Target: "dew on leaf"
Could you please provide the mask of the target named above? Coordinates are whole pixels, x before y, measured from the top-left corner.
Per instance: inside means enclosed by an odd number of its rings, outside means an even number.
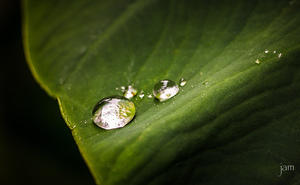
[[[169,80],[162,80],[155,84],[153,91],[153,95],[161,102],[165,101],[173,97],[179,92],[179,88],[177,84],[173,81]]]
[[[121,91],[124,92],[125,90],[125,86],[121,86]]]
[[[143,99],[145,95],[143,89],[138,96],[140,99]]]
[[[180,81],[179,85],[182,87],[186,85],[187,81],[183,78],[181,78]]]
[[[208,81],[205,81],[201,84],[205,85],[208,85]]]
[[[134,86],[129,85],[125,90],[123,95],[124,95],[125,98],[130,99],[136,95],[138,91],[134,88],[132,87]]]
[[[93,121],[97,126],[107,130],[123,127],[127,124],[134,118],[136,110],[135,111],[135,106],[133,102],[123,97],[119,96],[114,96],[110,97],[104,98],[98,102],[95,106],[93,110]]]

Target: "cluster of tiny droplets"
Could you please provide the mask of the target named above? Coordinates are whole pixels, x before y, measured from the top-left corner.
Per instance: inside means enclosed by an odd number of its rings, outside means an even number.
[[[267,48],[264,52],[266,54],[271,54],[276,55],[277,53],[277,57],[280,58],[282,57],[282,53],[278,53],[278,55],[276,50],[272,51],[274,52],[268,50]],[[261,59],[257,58],[255,61],[256,64],[260,64],[262,62]]]

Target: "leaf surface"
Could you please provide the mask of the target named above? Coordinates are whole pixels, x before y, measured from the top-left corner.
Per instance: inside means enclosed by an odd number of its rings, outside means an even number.
[[[63,117],[72,131],[75,140],[97,183],[103,185],[114,185],[121,184],[140,185],[175,184],[236,185],[240,184],[249,185],[299,184],[300,180],[299,170],[286,171],[279,177],[281,165],[294,165],[296,169],[300,166],[300,63],[300,7],[298,1],[277,0],[253,1],[240,0],[204,1],[164,0],[113,0],[107,1],[79,0],[69,1],[25,0],[23,5],[24,15],[24,40],[27,59],[32,72],[36,79],[47,92],[58,100]],[[178,82],[180,78],[185,78],[187,83],[174,98],[162,103],[146,97],[133,99],[137,111],[135,119],[124,128],[107,131],[99,128],[92,123],[92,109],[101,98],[123,94],[115,88],[133,84],[139,91],[143,90],[146,95],[151,94],[155,83],[163,79],[170,79]]]

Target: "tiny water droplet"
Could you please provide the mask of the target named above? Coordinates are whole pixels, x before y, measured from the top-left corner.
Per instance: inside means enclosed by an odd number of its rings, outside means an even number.
[[[260,64],[260,60],[258,59],[256,59],[255,63],[258,64]]]
[[[282,53],[279,53],[278,56],[278,58],[281,58],[282,57]]]
[[[128,99],[130,99],[136,95],[138,91],[130,85],[126,88],[126,89],[124,93],[124,97]]]
[[[179,85],[182,87],[186,85],[187,81],[183,78],[181,78],[180,81]]]
[[[80,54],[82,54],[88,49],[84,46],[80,48],[79,51]]]
[[[119,90],[118,86],[117,88],[116,86],[115,90]]]
[[[201,84],[205,85],[208,85],[208,81],[205,81]]]
[[[274,55],[277,51],[275,50],[273,51]]]
[[[263,51],[267,54],[268,52],[269,54],[269,50],[268,50]]]
[[[110,97],[104,98],[98,102],[95,106],[93,110],[93,122],[98,126],[104,129],[108,130],[123,127],[131,121],[135,115],[135,107],[134,103],[127,99],[123,97],[119,96],[114,96]]]
[[[177,84],[173,81],[169,80],[161,80],[154,86],[153,95],[161,102],[165,101],[173,97],[174,96],[179,92],[179,88]]]

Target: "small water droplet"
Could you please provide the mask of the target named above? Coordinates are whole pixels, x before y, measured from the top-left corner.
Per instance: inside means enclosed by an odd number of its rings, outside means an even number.
[[[125,86],[122,86],[120,87],[122,92],[125,92],[125,88],[126,90]]]
[[[135,115],[135,107],[134,103],[127,99],[123,97],[119,96],[114,96],[110,97],[104,98],[98,102],[95,106],[93,110],[93,122],[98,126],[104,129],[108,130],[123,127],[131,121]]]
[[[116,86],[115,90],[119,90],[118,86],[117,88]]]
[[[258,59],[256,59],[255,63],[258,64],[260,64],[260,60]]]
[[[277,51],[275,50],[273,51],[274,55]]]
[[[128,99],[130,99],[136,95],[138,91],[134,88],[132,87],[134,86],[129,85],[126,89],[124,93],[124,97]]]
[[[142,90],[139,95],[138,95],[140,99],[143,99],[145,95],[143,90]]]
[[[187,81],[183,78],[181,78],[180,81],[179,85],[182,87],[186,85]]]
[[[268,52],[269,54],[269,50],[268,50],[263,51],[267,54]]]
[[[174,96],[179,92],[179,88],[177,84],[173,81],[169,80],[161,80],[154,86],[153,95],[161,102],[165,101],[173,97]]]
[[[278,56],[278,58],[281,58],[282,57],[282,53],[279,53]]]

